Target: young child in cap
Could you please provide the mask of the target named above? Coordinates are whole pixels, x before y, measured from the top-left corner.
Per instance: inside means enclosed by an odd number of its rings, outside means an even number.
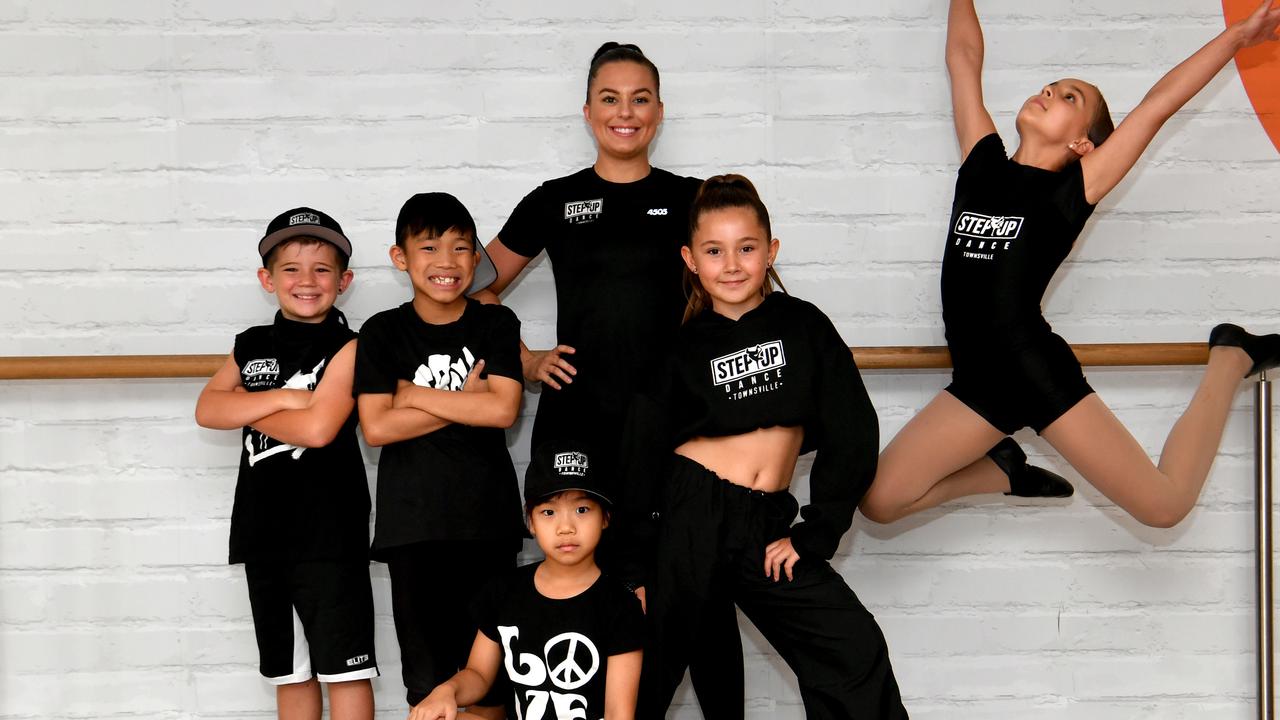
[[[277,298],[279,309],[271,325],[253,327],[236,336],[233,352],[200,393],[195,414],[201,427],[243,430],[243,445],[231,521],[230,563],[244,563],[260,658],[260,673],[277,688],[278,714],[284,720],[313,720],[322,717],[321,681],[329,685],[331,718],[348,720],[373,718],[374,708],[370,678],[378,676],[374,650],[374,616],[368,566],[369,495],[362,457],[357,443],[352,389],[356,336],[333,303],[353,280],[348,265],[352,247],[336,220],[319,211],[301,206],[277,216],[257,246],[264,266],[257,272],[262,287]]]
[[[412,196],[400,210],[390,254],[394,266],[407,274],[413,290],[411,301],[372,316],[363,326],[357,354],[355,388],[362,430],[370,445],[383,447],[379,460],[373,557],[388,564],[394,617],[408,705],[413,706],[465,664],[476,627],[465,620],[473,594],[494,577],[514,568],[524,535],[517,478],[503,431],[516,420],[523,389],[520,360],[519,322],[510,308],[482,304],[467,297],[480,257],[473,218],[460,201],[447,193],[425,193]],[[507,693],[500,690],[492,701],[481,702],[485,717],[501,718]]]
[[[546,557],[543,562],[527,565],[490,583],[477,598],[473,611],[479,627],[466,668],[435,689],[410,715],[410,720],[469,717],[456,711],[483,696],[498,677],[505,677],[513,687],[516,716],[528,720],[567,720],[578,718],[630,719],[634,717],[644,641],[644,619],[638,598],[611,577],[602,574],[595,562],[595,550],[608,523],[612,494],[594,468],[591,453],[572,441],[543,444],[533,455],[526,476],[524,493],[527,525]]]

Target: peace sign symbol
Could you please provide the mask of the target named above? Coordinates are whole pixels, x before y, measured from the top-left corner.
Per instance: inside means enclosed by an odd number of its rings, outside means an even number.
[[[565,690],[573,690],[582,686],[592,679],[599,668],[599,654],[592,642],[582,634],[574,632],[566,632],[553,637],[544,645],[544,656],[547,661],[550,679],[559,688]]]

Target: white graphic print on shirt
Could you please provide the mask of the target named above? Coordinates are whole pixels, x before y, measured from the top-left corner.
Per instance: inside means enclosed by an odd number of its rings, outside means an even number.
[[[463,358],[455,359],[446,354],[434,354],[429,356],[426,363],[419,366],[414,375],[414,384],[423,387],[455,391],[462,390],[468,375],[476,363],[475,357],[467,347],[462,348]]]
[[[246,363],[241,372],[241,383],[246,389],[253,390],[260,388],[273,388],[280,370],[277,358],[264,358],[252,360]]]
[[[735,400],[775,390],[781,387],[782,368],[786,366],[786,355],[781,340],[775,340],[758,344],[711,360],[710,364],[712,383],[720,386]]]
[[[585,696],[568,692],[582,687],[595,677],[600,668],[601,659],[597,649],[590,639],[580,633],[566,632],[552,637],[543,647],[541,656],[532,653],[518,652],[514,646],[520,635],[519,627],[498,625],[497,629],[501,638],[505,668],[517,694],[517,720],[556,720],[566,718],[588,718],[590,713],[595,716],[603,717],[603,708],[589,708]],[[556,689],[542,688],[549,680]],[[552,714],[547,714],[548,705]],[[520,712],[522,704],[526,708]]]
[[[289,452],[292,459],[297,460],[306,449],[278,441],[252,428],[245,438],[245,447],[248,454],[248,462],[251,467],[261,460],[280,453]],[[318,383],[318,379],[327,361],[323,358],[308,374],[299,370],[283,384],[282,388],[314,391]]]
[[[972,252],[965,250],[962,255],[967,258],[983,260],[993,260],[996,251],[1009,250],[1013,240],[1017,238],[1024,221],[1024,217],[1008,216],[991,216],[965,211],[958,218],[954,229],[955,237],[954,246],[959,247],[964,242],[963,248],[987,252]]]
[[[594,221],[602,215],[603,201],[602,197],[595,199],[569,202],[564,204],[564,219],[571,224],[580,224]]]

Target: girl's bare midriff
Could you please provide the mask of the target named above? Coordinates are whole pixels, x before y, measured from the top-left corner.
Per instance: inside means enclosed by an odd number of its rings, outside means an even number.
[[[775,426],[738,435],[722,437],[695,437],[678,446],[675,452],[700,464],[729,482],[762,492],[775,492],[789,488],[803,439],[803,428]]]

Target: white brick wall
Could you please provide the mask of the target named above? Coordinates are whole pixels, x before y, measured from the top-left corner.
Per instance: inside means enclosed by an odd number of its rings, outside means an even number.
[[[354,239],[356,283],[343,305],[357,323],[409,294],[384,257],[397,207],[412,192],[441,188],[459,194],[490,237],[525,191],[592,160],[591,140],[578,119],[587,59],[603,39],[638,41],[662,68],[668,122],[656,147],[656,164],[693,175],[742,170],[757,181],[777,218],[782,272],[792,291],[823,306],[853,345],[941,343],[937,261],[956,161],[941,59],[945,0],[686,2],[325,0],[135,0],[107,4],[62,0],[0,0],[0,334],[3,354],[225,352],[235,331],[270,318],[273,306],[254,281],[254,240],[276,211],[306,202],[336,214]],[[1141,528],[1087,486],[1072,500],[1031,508],[998,501],[952,505],[888,528],[856,524],[835,562],[884,625],[907,704],[916,718],[1244,718],[1253,716],[1251,430],[1243,391],[1200,508],[1175,530]],[[198,380],[3,382],[0,400],[0,718],[272,718],[273,694],[259,679],[241,569],[223,565],[238,437],[195,428],[191,418]],[[1049,318],[1072,342],[1198,340],[1221,318],[1273,329],[1280,158],[1262,133],[1232,67],[1172,121],[1141,167],[1106,201],[1046,302]],[[1016,105],[1043,83],[1075,70],[1099,83],[1118,112],[1131,107],[1158,75],[1221,28],[1220,3],[1201,0],[1104,1],[982,0],[989,41],[988,99],[1008,139]],[[1090,380],[1153,455],[1195,384],[1194,370],[1092,371]],[[791,674],[751,628],[746,628],[751,717],[802,718]],[[867,375],[887,439],[947,381],[939,372]],[[509,295],[532,345],[552,342],[553,293],[544,260]],[[375,566],[382,678],[376,684],[381,718],[404,716],[384,569]],[[516,460],[527,459],[527,419],[510,436]],[[1045,443],[1022,437],[1046,465],[1064,467]]]

